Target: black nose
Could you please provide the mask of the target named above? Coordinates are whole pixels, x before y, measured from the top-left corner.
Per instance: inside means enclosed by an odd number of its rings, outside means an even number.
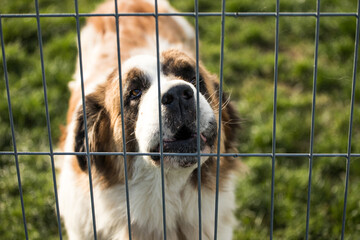
[[[185,125],[189,128],[193,128],[195,123],[196,115],[196,108],[195,103],[194,92],[190,86],[186,84],[181,84],[183,85],[178,85],[174,86],[169,89],[162,95],[161,100],[162,105],[164,120],[165,124],[171,129],[171,131],[175,133],[180,127]]]
[[[178,85],[171,88],[165,93],[163,95],[161,101],[162,104],[168,108],[172,110],[179,110],[181,114],[182,113],[190,108],[194,107],[194,94],[192,88],[189,86],[184,84],[182,85]]]

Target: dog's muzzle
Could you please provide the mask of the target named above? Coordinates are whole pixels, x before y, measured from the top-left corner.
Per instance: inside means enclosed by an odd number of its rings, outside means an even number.
[[[196,101],[193,89],[187,84],[175,85],[162,94],[161,100],[164,126],[169,129],[173,136],[167,136],[163,138],[163,148],[164,152],[177,153],[196,153],[197,151]],[[200,133],[200,152],[207,146],[213,146],[216,137],[217,127],[215,120],[213,119],[208,123],[209,127],[206,130]],[[197,162],[197,156],[182,156],[171,156],[170,158],[178,162],[179,166],[183,167],[187,167],[191,166]],[[160,144],[151,149],[151,152],[159,152]],[[160,157],[158,156],[152,156],[152,160],[159,161]]]
[[[162,96],[161,100],[162,106],[165,112],[165,124],[170,128],[171,132],[176,132],[183,125],[191,127],[194,123],[196,118],[196,113],[194,95],[193,89],[189,86],[185,84],[177,85],[171,88],[165,93]]]

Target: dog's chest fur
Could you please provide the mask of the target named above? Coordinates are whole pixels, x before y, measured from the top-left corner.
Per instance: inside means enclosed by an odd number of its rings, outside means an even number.
[[[151,169],[144,169],[137,165],[137,171],[143,172],[135,174],[137,177],[128,181],[132,239],[136,240],[147,239],[163,239],[163,209],[161,175],[160,170],[155,172]],[[165,183],[166,224],[167,238],[171,240],[192,239],[197,238],[199,231],[198,190],[188,183],[188,175],[173,173],[166,174]],[[98,239],[128,239],[128,231],[127,206],[125,186],[119,184],[107,189],[102,189],[98,186],[94,186],[94,204]],[[62,203],[69,206],[61,213],[69,218],[74,220],[66,223],[82,230],[74,233],[68,230],[69,239],[87,239],[93,236],[91,205],[89,193],[85,186],[67,189],[60,194]],[[232,187],[229,182],[228,191],[222,191],[219,197],[219,212],[218,239],[231,239],[232,232],[233,218],[231,214],[221,214],[231,212],[234,208]],[[202,239],[213,239],[215,215],[215,193],[206,189],[202,189]],[[81,181],[77,176],[66,170],[67,174],[62,176],[69,184]],[[79,219],[70,216],[81,216]],[[65,165],[64,168],[71,167]]]

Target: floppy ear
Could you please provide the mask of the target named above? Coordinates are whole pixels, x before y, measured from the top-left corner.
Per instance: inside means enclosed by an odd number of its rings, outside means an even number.
[[[113,146],[113,142],[112,137],[110,126],[110,119],[108,113],[104,107],[96,97],[97,96],[90,95],[86,97],[86,116],[88,140],[89,148],[89,152],[102,152],[111,151],[111,146]],[[77,112],[76,120],[75,135],[75,144],[74,148],[75,152],[86,152],[86,137],[84,115],[82,106],[80,106]],[[106,156],[92,155],[90,158],[92,162],[98,170],[104,169],[109,162]],[[78,164],[83,171],[87,171],[87,157],[83,155],[77,155]]]

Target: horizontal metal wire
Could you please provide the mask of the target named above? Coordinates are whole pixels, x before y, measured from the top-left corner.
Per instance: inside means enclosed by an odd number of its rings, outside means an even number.
[[[155,17],[155,13],[147,13],[119,13],[118,14],[112,13],[79,13],[78,15],[80,17],[104,17],[127,16],[151,16]],[[226,12],[224,16],[229,17],[276,17],[278,13],[274,12]],[[285,17],[316,17],[318,13],[314,12],[280,12],[278,16]],[[319,17],[357,17],[358,19],[358,14],[354,12],[346,12],[342,13],[334,12],[321,12]],[[38,16],[36,14],[28,13],[11,13],[7,14],[0,14],[0,17],[5,18],[35,18]],[[43,13],[38,15],[41,17],[47,17],[51,18],[53,17],[57,18],[62,17],[76,17],[77,15],[75,13]],[[196,14],[193,12],[183,12],[179,13],[173,12],[175,13],[158,13],[158,16],[171,16],[196,17]],[[221,17],[222,12],[199,12],[198,17]]]
[[[273,157],[273,153],[220,153],[220,157]],[[349,155],[346,153],[313,153],[313,157],[342,157],[347,158],[348,156],[353,157],[360,157],[360,153],[353,153]],[[14,154],[21,155],[51,155],[50,152],[16,152],[16,153],[9,151],[1,151],[0,155],[16,155]],[[275,153],[274,156],[277,157],[310,157],[310,153]],[[122,152],[89,152],[89,155],[97,155],[106,156],[110,155],[117,156],[122,156],[125,154]],[[85,156],[88,154],[85,152],[53,152],[52,154],[60,156],[68,155],[81,156]],[[160,156],[160,153],[152,153],[130,152],[126,152],[126,156]],[[163,155],[166,156],[198,156],[197,153],[174,153],[164,152]],[[215,157],[218,155],[215,153],[201,153],[200,156],[210,156]]]

